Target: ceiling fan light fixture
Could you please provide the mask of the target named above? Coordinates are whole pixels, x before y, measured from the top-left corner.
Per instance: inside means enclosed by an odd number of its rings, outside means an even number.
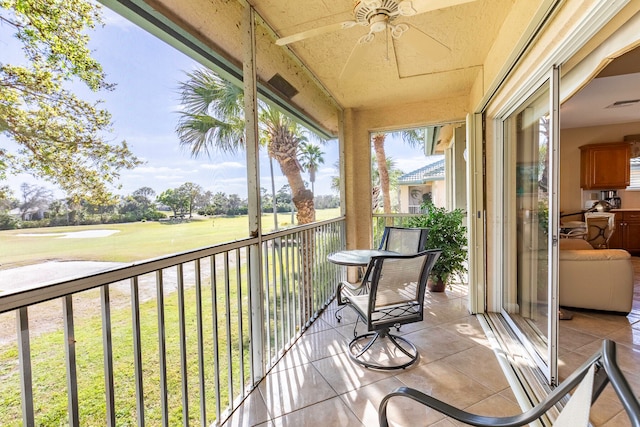
[[[382,1],[380,0],[362,0],[362,1],[368,8],[375,9],[380,8],[382,5]]]
[[[394,25],[390,25],[391,33],[392,37],[396,39],[400,38],[408,29],[409,31],[409,26],[405,23],[399,23],[401,24]]]
[[[413,7],[413,5],[411,1],[403,1],[398,4],[398,13],[402,16],[412,16],[416,14],[417,12]]]
[[[378,33],[386,30],[388,22],[388,16],[383,14],[379,14],[372,17],[369,22],[370,24],[370,33]]]

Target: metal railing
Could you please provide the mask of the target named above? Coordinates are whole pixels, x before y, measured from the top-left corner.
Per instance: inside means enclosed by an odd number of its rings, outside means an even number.
[[[133,264],[129,266],[9,294],[0,299],[0,317],[14,316],[17,329],[15,341],[0,343],[0,425],[139,425],[206,425],[222,422],[332,299],[336,283],[344,278],[344,269],[326,262],[327,254],[345,248],[344,220],[339,218],[230,243]],[[252,281],[257,277],[261,281],[257,287]]]

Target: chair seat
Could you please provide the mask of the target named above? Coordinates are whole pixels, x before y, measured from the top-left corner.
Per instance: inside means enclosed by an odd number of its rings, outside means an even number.
[[[343,287],[343,291],[349,292],[354,295],[358,292],[363,289],[364,284],[362,282],[358,282],[354,283],[346,281],[342,281],[341,283]]]
[[[378,324],[386,322],[391,323],[389,324],[401,323],[415,317],[420,314],[421,308],[419,304],[411,303],[406,303],[402,304],[393,304],[377,310],[371,313],[371,322],[374,324]],[[365,294],[366,295],[360,295],[348,296],[348,298],[355,309],[362,318],[366,318],[369,304],[369,296]]]

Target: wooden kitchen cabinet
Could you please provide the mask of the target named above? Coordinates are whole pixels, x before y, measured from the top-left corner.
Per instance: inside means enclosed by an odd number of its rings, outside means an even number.
[[[619,248],[627,250],[628,252],[637,254],[640,253],[640,210],[635,211],[624,210],[626,211],[614,211],[616,215],[616,229],[609,242],[609,248]]]
[[[590,144],[579,147],[581,151],[581,187],[584,189],[620,189],[628,187],[630,183],[630,144],[625,142],[623,143],[610,143]]]

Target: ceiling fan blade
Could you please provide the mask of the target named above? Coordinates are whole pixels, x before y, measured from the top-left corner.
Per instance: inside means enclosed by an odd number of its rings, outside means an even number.
[[[363,60],[365,58],[368,45],[374,40],[374,33],[368,33],[360,38],[352,50],[343,68],[339,77],[339,80],[355,75],[360,68]]]
[[[406,0],[400,2],[398,6],[399,14],[405,16],[410,16],[450,7],[466,3],[472,2],[477,0]]]
[[[305,31],[281,38],[276,40],[276,44],[281,46],[285,45],[302,40],[338,30],[350,28],[358,24],[354,21],[346,21],[328,25]]]

